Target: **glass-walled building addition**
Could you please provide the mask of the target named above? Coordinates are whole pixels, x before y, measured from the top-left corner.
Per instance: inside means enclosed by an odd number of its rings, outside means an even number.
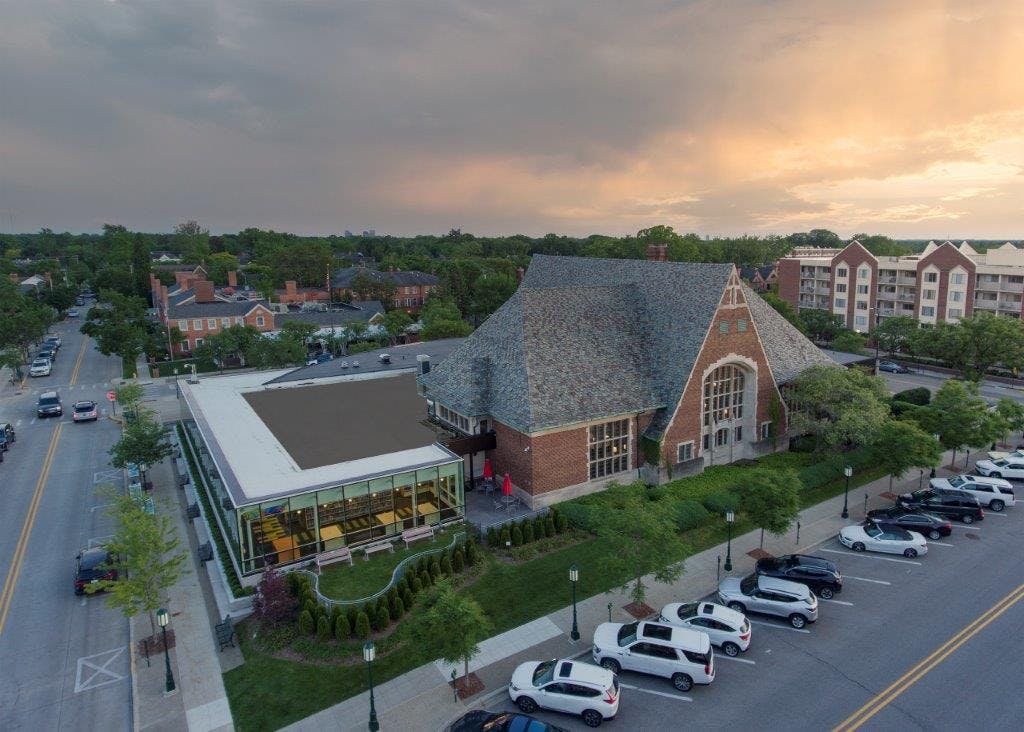
[[[402,473],[238,508],[242,571],[247,575],[271,564],[283,564],[304,559],[317,553],[347,546],[354,546],[399,535],[404,530],[426,524],[434,525],[462,518],[464,514],[462,460],[451,463],[419,470],[414,473]]]

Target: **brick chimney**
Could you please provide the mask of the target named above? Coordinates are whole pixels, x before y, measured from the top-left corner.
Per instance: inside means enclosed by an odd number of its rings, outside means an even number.
[[[647,246],[646,253],[646,259],[650,261],[667,261],[667,245],[661,245],[651,244]]]
[[[291,296],[295,296],[297,293],[297,284],[295,280],[290,280],[285,282],[285,291],[286,295]]]
[[[194,292],[196,303],[207,303],[216,301],[214,294],[214,286],[212,281],[207,280],[197,280],[191,285]]]
[[[521,283],[524,277],[525,271],[523,267],[517,267],[516,271],[516,275],[517,283]]]
[[[187,282],[192,273],[185,271],[176,270],[174,273],[174,278],[177,285],[182,289],[188,289]]]
[[[233,288],[237,288],[238,282],[237,271],[228,271],[227,276],[228,282],[228,286]]]
[[[165,309],[167,308],[168,304],[168,286],[160,284],[159,287],[159,297],[162,302]]]

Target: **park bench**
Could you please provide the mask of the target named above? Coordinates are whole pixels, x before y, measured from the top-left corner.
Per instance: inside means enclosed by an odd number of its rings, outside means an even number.
[[[366,546],[363,550],[365,558],[368,561],[371,554],[384,551],[394,552],[394,545],[389,541],[385,542],[382,542]]]
[[[229,646],[235,647],[234,638],[235,633],[232,620],[230,616],[226,616],[223,622],[215,625],[215,630],[220,651]]]
[[[402,533],[402,538],[405,542],[407,547],[412,543],[418,540],[425,539],[434,539],[434,527],[427,525],[423,526],[407,530]]]
[[[348,547],[341,548],[321,553],[316,555],[316,565],[319,572],[323,567],[335,562],[346,561],[352,566],[353,562],[353,557]]]

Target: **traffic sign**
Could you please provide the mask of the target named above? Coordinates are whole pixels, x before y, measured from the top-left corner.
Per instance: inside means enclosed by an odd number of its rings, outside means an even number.
[[[114,391],[108,391],[106,395],[107,399],[111,402],[114,402],[116,399],[116,395]]]

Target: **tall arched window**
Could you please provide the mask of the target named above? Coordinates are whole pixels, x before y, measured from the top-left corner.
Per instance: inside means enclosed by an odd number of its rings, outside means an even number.
[[[742,367],[728,364],[719,367],[709,374],[704,383],[703,423],[705,427],[741,419],[743,415],[745,380],[745,375]]]

